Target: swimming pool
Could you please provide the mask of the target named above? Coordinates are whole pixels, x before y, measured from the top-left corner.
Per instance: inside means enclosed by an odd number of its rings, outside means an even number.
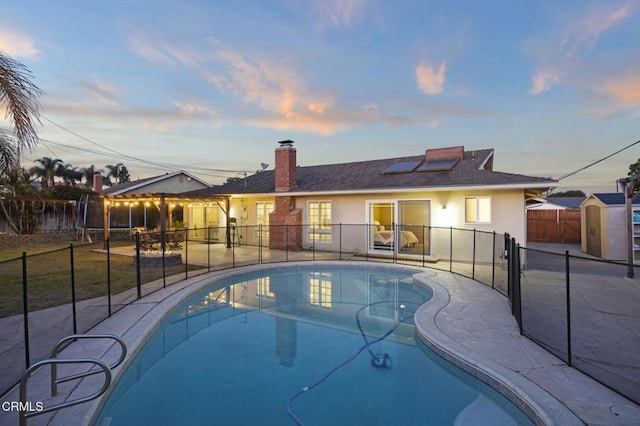
[[[97,425],[128,425],[151,424],[161,425],[204,424],[243,425],[261,424],[278,425],[296,424],[296,420],[307,425],[469,424],[469,418],[476,424],[531,424],[530,420],[512,404],[494,390],[435,355],[416,339],[412,313],[432,296],[427,290],[413,283],[411,273],[381,268],[325,267],[312,265],[295,268],[269,269],[216,283],[179,305],[156,331],[120,378],[96,420]]]

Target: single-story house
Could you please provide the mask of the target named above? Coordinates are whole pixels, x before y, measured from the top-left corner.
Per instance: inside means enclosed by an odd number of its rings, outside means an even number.
[[[594,256],[608,260],[627,261],[627,245],[626,197],[624,193],[595,193],[588,196],[581,205],[582,225],[582,251]],[[640,263],[640,195],[636,195],[632,200],[632,218],[634,263]]]
[[[375,254],[424,254],[436,256],[432,243],[440,232],[448,239],[450,228],[456,228],[501,233],[508,232],[524,245],[526,235],[525,202],[558,185],[557,180],[493,171],[494,149],[468,150],[461,146],[425,150],[424,154],[414,156],[311,166],[298,166],[297,153],[292,141],[282,141],[275,151],[275,167],[225,184],[184,194],[188,196],[225,196],[229,201],[228,219],[242,232],[241,239],[248,244],[263,243],[273,249],[296,249],[339,250]],[[191,225],[195,218],[185,218]]]

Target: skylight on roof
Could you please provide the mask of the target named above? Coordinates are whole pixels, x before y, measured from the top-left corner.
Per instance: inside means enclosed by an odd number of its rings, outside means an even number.
[[[381,174],[387,174],[408,173],[413,172],[421,163],[421,161],[414,161],[412,162],[402,162],[394,163],[388,166]]]
[[[425,162],[420,166],[415,170],[421,172],[438,171],[448,171],[452,169],[457,163],[459,159],[449,159],[451,160],[429,161]]]

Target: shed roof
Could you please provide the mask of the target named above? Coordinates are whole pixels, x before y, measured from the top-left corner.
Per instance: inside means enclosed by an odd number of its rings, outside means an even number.
[[[625,193],[595,193],[591,195],[596,197],[606,205],[610,206],[611,205],[626,205],[625,197]],[[634,196],[632,200],[632,204],[640,204],[640,194]]]

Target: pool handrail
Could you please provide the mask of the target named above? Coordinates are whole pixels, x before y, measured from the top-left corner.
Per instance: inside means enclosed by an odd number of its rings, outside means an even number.
[[[57,342],[51,352],[50,359],[57,359],[58,354],[63,344],[68,341],[82,339],[113,339],[121,346],[121,355],[114,363],[107,366],[110,370],[115,368],[121,364],[126,357],[127,351],[126,345],[121,337],[111,334],[73,334],[63,338]],[[57,395],[57,384],[89,376],[100,372],[100,370],[91,370],[87,372],[77,374],[58,379],[57,376],[57,366],[54,362],[51,367],[51,395],[53,396]]]
[[[111,370],[105,362],[99,359],[93,358],[83,358],[67,359],[49,358],[36,363],[29,367],[23,375],[20,381],[20,397],[19,426],[26,426],[26,422],[27,418],[87,402],[97,398],[103,394],[108,388],[112,380]],[[54,366],[58,364],[94,364],[101,368],[105,375],[105,381],[100,390],[91,395],[73,400],[55,404],[46,408],[43,407],[37,408],[33,411],[28,411],[22,408],[27,406],[27,383],[31,374],[43,366],[48,365]],[[92,370],[82,375],[77,375],[82,377],[94,374],[101,370]]]

